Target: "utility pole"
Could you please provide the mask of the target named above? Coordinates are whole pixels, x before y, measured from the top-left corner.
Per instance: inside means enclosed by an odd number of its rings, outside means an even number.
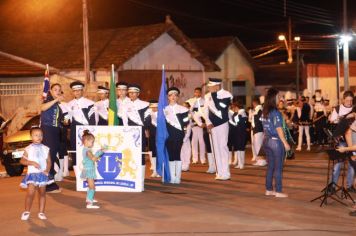
[[[339,40],[337,40],[336,43],[336,80],[337,102],[339,105],[340,93],[339,81],[340,79],[340,63],[339,48],[340,50]]]
[[[292,63],[293,62],[292,49],[292,30],[291,17],[289,17],[288,20],[288,45],[289,43],[288,48],[288,63]]]
[[[90,83],[91,81],[90,70],[90,61],[89,46],[89,42],[88,23],[88,15],[87,0],[82,0],[83,8],[83,39],[84,57],[84,63],[85,79],[87,83]]]
[[[344,72],[344,91],[345,91],[349,89],[349,42],[348,40],[344,40],[343,49],[343,54]],[[346,36],[348,34],[347,17],[347,0],[343,0],[343,34]]]

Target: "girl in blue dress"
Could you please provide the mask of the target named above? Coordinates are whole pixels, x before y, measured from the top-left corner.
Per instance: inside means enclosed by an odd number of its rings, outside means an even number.
[[[278,111],[277,106],[278,100],[279,102],[278,90],[272,88],[268,90],[267,94],[263,108],[262,121],[264,132],[264,138],[263,147],[266,154],[267,160],[266,185],[266,190],[265,195],[269,196],[282,197],[288,197],[288,195],[282,192],[282,177],[283,165],[286,151],[290,151],[290,147],[286,139],[283,128],[283,119],[282,114]],[[275,187],[273,190],[273,178],[275,182]]]
[[[37,127],[33,127],[30,131],[32,142],[29,146],[26,147],[22,158],[20,162],[23,165],[27,166],[27,173],[20,185],[23,188],[27,189],[27,192],[25,200],[25,211],[22,213],[21,220],[28,220],[30,216],[30,212],[34,197],[37,191],[39,195],[39,210],[38,217],[42,220],[48,219],[44,213],[46,201],[46,187],[49,182],[48,176],[51,166],[51,160],[48,147],[42,144],[43,134],[41,128]]]
[[[83,179],[87,180],[88,186],[86,201],[87,205],[86,204],[86,208],[91,209],[96,209],[101,208],[97,205],[92,204],[97,202],[98,201],[94,200],[95,190],[95,179],[97,178],[96,173],[96,163],[104,152],[101,150],[97,151],[94,155],[92,149],[94,145],[95,139],[94,135],[92,134],[87,130],[85,130],[82,137],[83,147],[82,154],[83,158],[82,162],[83,166],[83,169],[80,176]]]

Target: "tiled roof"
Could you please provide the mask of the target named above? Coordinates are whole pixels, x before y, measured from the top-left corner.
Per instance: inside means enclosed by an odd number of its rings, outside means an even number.
[[[95,31],[88,32],[90,40],[89,45],[91,68],[96,69],[108,69],[111,64],[115,64],[116,68],[121,65],[148,45],[153,41],[166,32],[171,36],[193,56],[204,65],[206,71],[216,71],[220,68],[207,56],[197,48],[191,40],[187,37],[172,23],[157,24],[105,30]],[[83,69],[83,37],[81,32],[69,33],[24,33],[0,32],[0,51],[8,53],[44,64],[48,64],[61,70]]]
[[[235,45],[252,66],[254,66],[254,62],[251,56],[247,50],[241,42],[237,37],[229,36],[225,36],[223,37],[201,38],[193,39],[193,42],[200,48],[210,57],[215,61],[220,57],[228,46],[232,44],[236,44]]]

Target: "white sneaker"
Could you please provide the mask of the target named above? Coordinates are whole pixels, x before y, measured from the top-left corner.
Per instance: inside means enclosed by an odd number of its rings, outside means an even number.
[[[25,221],[29,219],[30,215],[30,212],[26,211],[24,212],[23,212],[21,216],[21,220]]]
[[[98,209],[101,207],[96,205],[91,204],[87,204],[86,207],[88,209]]]
[[[270,191],[266,190],[265,195],[268,196],[276,196],[276,192],[274,191]]]
[[[235,165],[234,168],[237,169],[241,169],[239,165]]]
[[[288,196],[288,194],[282,193],[277,192],[275,196],[275,197],[280,198],[287,198]]]
[[[45,214],[43,213],[38,213],[38,218],[42,220],[47,220],[47,218]]]

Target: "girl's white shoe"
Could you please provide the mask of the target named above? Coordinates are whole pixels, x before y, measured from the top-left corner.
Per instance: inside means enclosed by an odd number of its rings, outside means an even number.
[[[43,213],[38,213],[38,218],[42,220],[47,220],[47,218],[45,214]]]
[[[99,209],[100,207],[101,206],[94,205],[89,203],[89,204],[86,205],[86,208],[89,209]]]
[[[23,212],[21,216],[21,220],[25,221],[29,219],[30,215],[30,212],[26,211],[24,212]]]

